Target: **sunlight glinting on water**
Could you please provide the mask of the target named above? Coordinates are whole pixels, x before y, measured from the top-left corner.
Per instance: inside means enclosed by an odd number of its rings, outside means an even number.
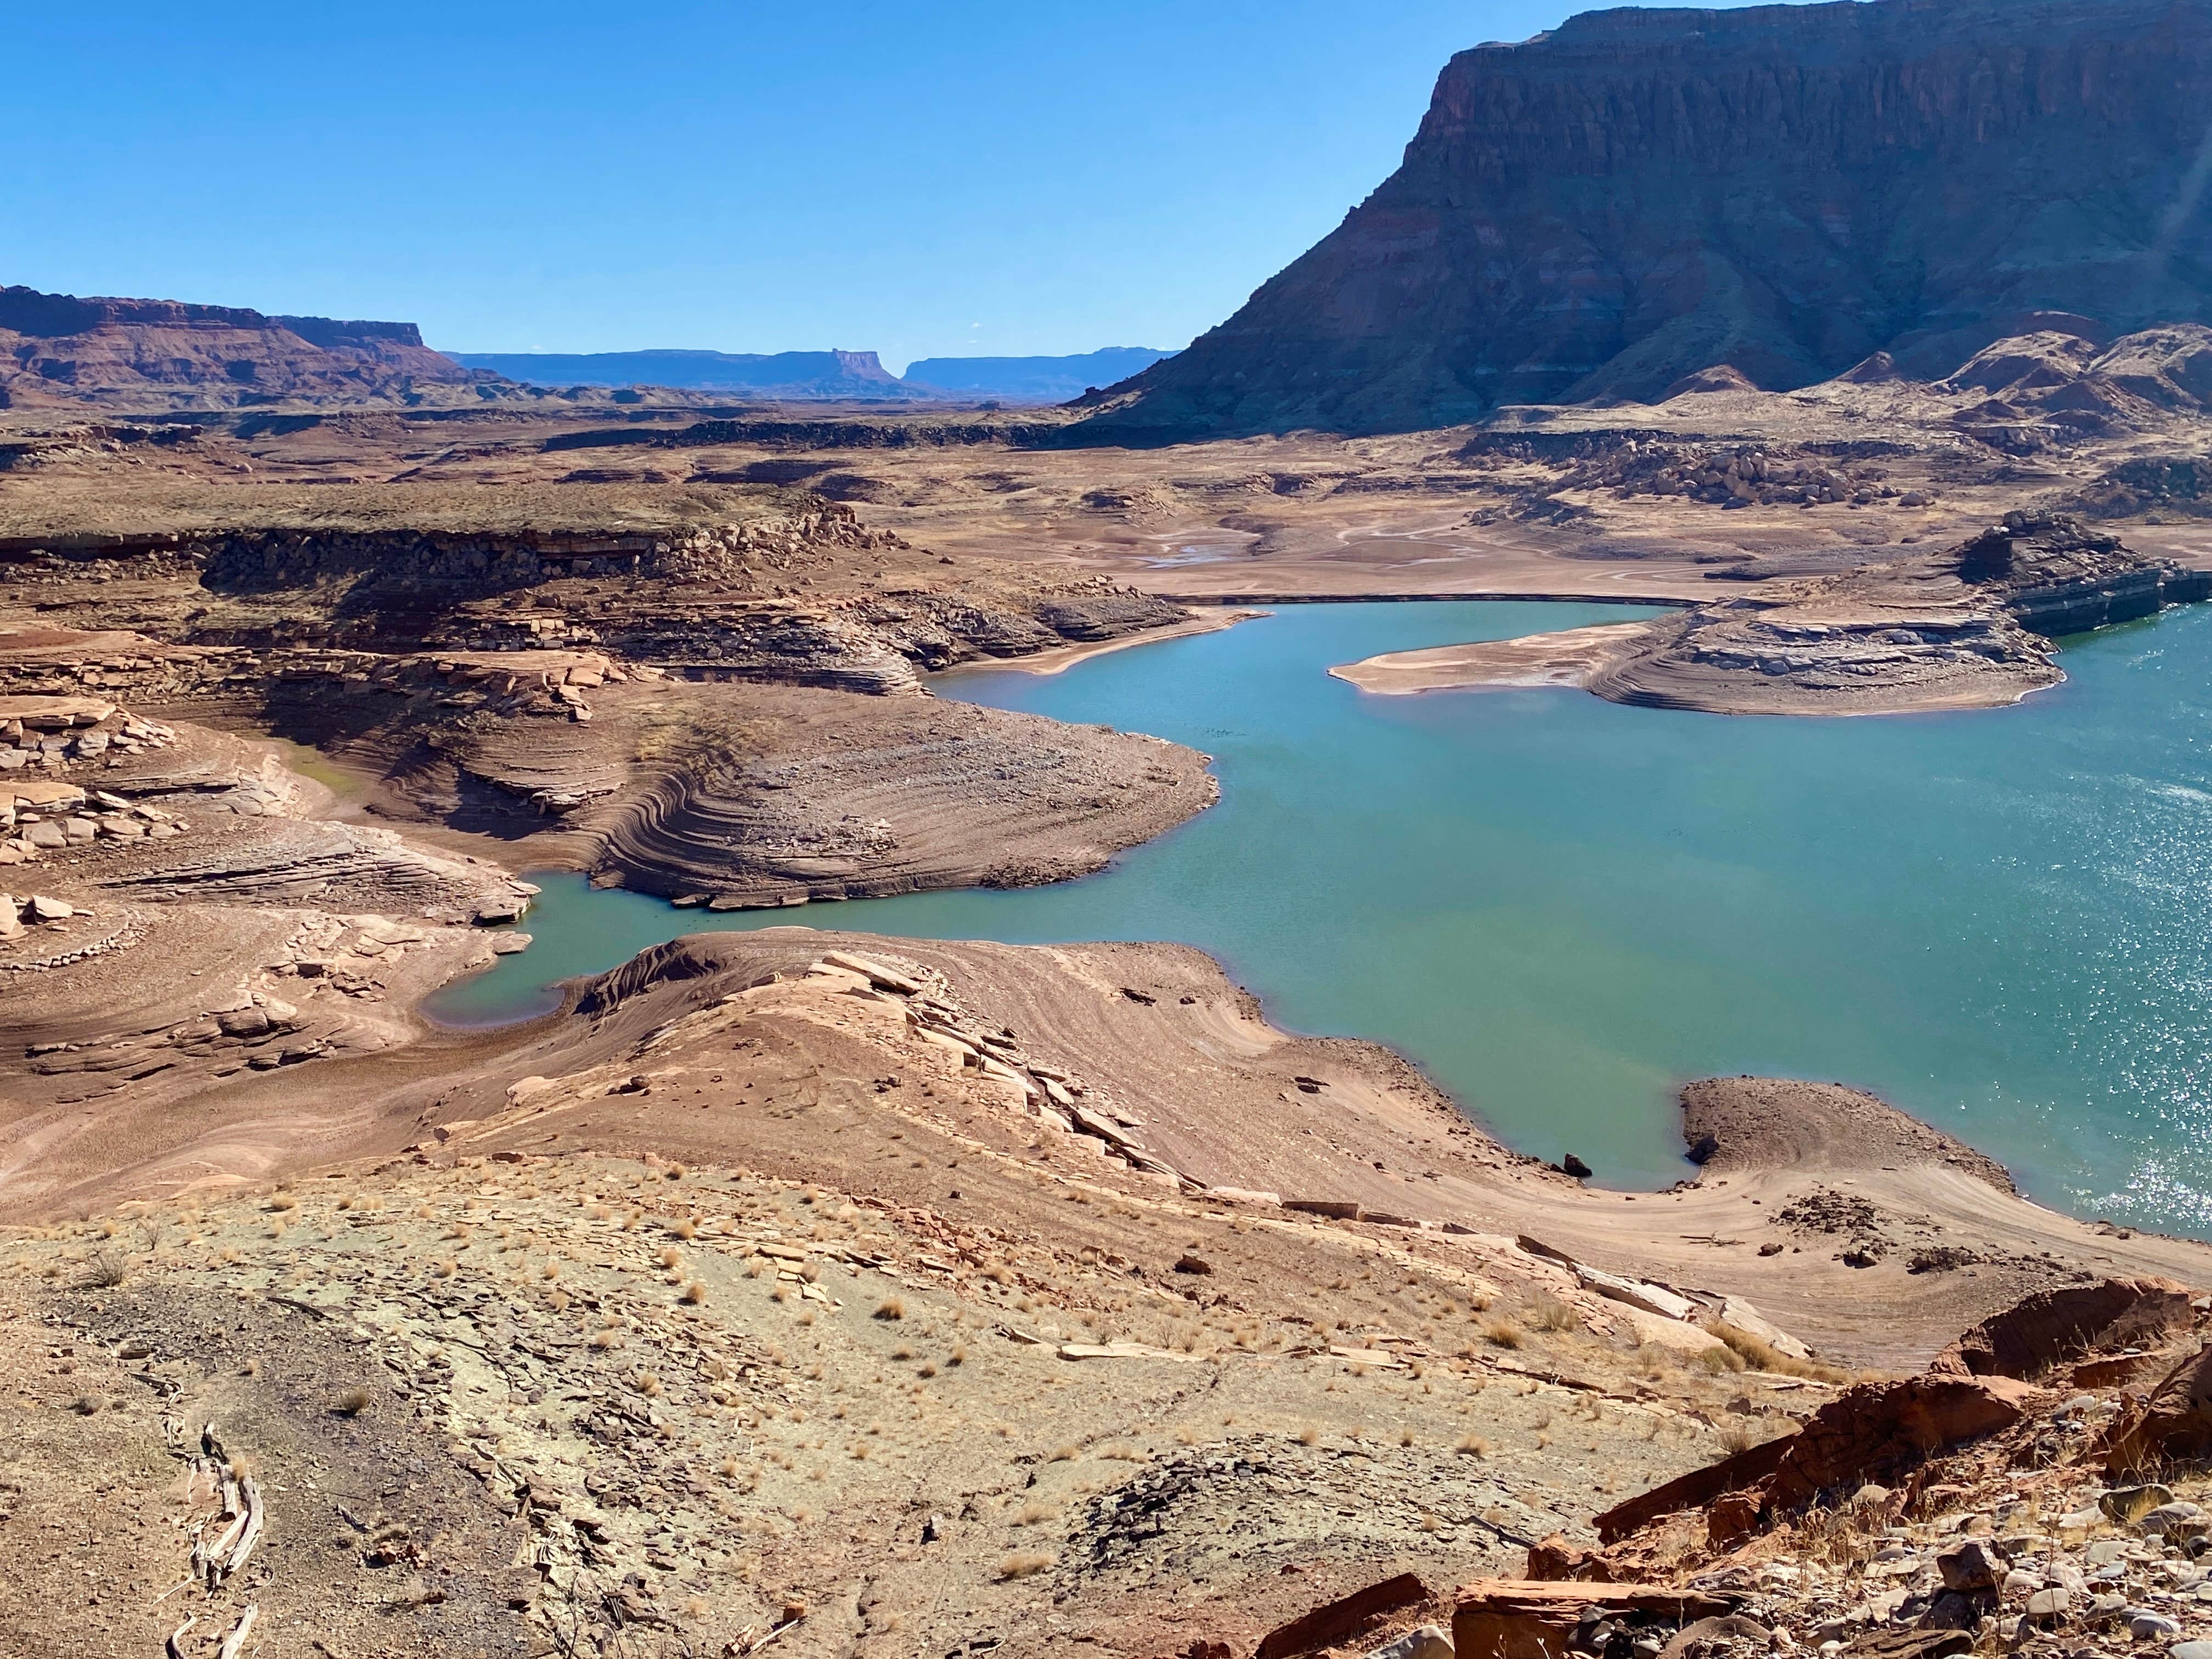
[[[1409,1054],[1507,1141],[1548,1158],[1572,1150],[1613,1182],[1662,1184],[1683,1173],[1671,1096],[1688,1078],[1748,1070],[1868,1087],[2002,1159],[2044,1200],[2134,1224],[2212,1236],[2212,608],[2199,607],[2067,643],[2069,684],[2008,710],[1882,720],[1735,719],[1614,707],[1573,690],[1520,690],[1372,698],[1326,676],[1327,666],[1380,652],[1573,627],[1639,614],[1601,606],[1518,603],[1300,606],[1227,630],[1097,657],[1054,678],[981,671],[939,681],[941,695],[1170,737],[1214,755],[1222,803],[1090,879],[1016,892],[934,893],[768,913],[711,915],[555,878],[528,921],[533,948],[440,996],[441,1018],[504,1018],[545,1005],[543,987],[684,932],[793,924],[1018,942],[1171,938],[1211,951],[1290,1029],[1371,1037]]]

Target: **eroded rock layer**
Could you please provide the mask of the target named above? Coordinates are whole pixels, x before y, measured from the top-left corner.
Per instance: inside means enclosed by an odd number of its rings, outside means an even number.
[[[1587,14],[1521,45],[1484,45],[1452,58],[1401,167],[1332,233],[1186,351],[1103,395],[1079,434],[1103,442],[1234,431],[1410,429],[1465,421],[1501,404],[1662,397],[1703,370],[1723,377],[1693,389],[1791,388],[1828,379],[1883,351],[1888,369],[1933,380],[2046,313],[2073,332],[2106,338],[2155,324],[2206,320],[2208,221],[2195,173],[2212,76],[2212,9],[2201,0],[2033,0],[2033,3],[1876,2],[1718,11],[1621,9]]]

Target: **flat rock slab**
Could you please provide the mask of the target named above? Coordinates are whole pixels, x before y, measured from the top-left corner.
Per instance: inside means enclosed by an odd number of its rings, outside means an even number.
[[[1102,1345],[1063,1344],[1057,1350],[1060,1358],[1073,1360],[1099,1359],[1150,1359],[1186,1363],[1200,1361],[1202,1356],[1154,1347],[1138,1343],[1118,1342]]]
[[[0,696],[0,721],[16,720],[36,729],[58,729],[98,724],[118,713],[118,705],[100,699],[83,696],[40,695]]]

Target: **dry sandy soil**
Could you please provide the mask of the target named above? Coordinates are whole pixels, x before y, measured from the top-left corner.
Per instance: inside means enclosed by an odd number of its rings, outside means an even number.
[[[960,708],[927,696],[927,673],[979,657],[1048,671],[1091,652],[1225,620],[1213,601],[1468,592],[1796,603],[1804,585],[1953,550],[2003,514],[2045,505],[2094,514],[2113,468],[2188,434],[2062,448],[1964,446],[1896,389],[1559,413],[1487,431],[1071,453],[859,415],[697,433],[678,443],[580,443],[590,419],[492,413],[228,418],[159,438],[140,428],[27,431],[0,477],[0,698],[88,699],[111,711],[76,727],[26,727],[17,779],[106,793],[29,803],[0,874],[72,911],[0,939],[0,1623],[32,1652],[207,1652],[257,1608],[252,1643],[336,1656],[1065,1651],[1146,1656],[1231,1644],[1403,1568],[1439,1593],[1620,1498],[1791,1426],[1859,1370],[1924,1364],[1960,1328],[2026,1293],[2118,1273],[2212,1281],[2203,1247],[2084,1224],[2027,1204],[2000,1170],[1842,1088],[1719,1079],[1687,1091],[1696,1179],[1663,1194],[1590,1191],[1495,1144],[1402,1060],[1364,1043],[1291,1038],[1208,960],[1172,946],[926,945],[793,928],[679,940],[580,988],[569,1008],[495,1034],[430,1028],[415,1006],[528,899],[508,872],[562,864],[703,904],[1061,878],[1203,810],[1204,757],[1134,735]],[[222,1474],[250,1469],[266,1498],[252,1558],[211,1588],[180,1589],[195,1538],[219,1536]],[[2117,524],[2135,553],[2188,563],[2203,540],[2183,503]],[[1589,642],[1510,649],[1510,672],[1547,680],[1583,674]],[[645,411],[625,429],[682,434],[695,411]]]

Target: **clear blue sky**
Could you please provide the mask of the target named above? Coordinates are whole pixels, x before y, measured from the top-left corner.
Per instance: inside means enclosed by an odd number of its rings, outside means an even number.
[[[732,3],[471,0],[120,2],[102,6],[7,5],[0,116],[0,281],[61,291],[187,299],[283,312],[416,320],[434,346],[483,350],[878,349],[894,368],[919,356],[1066,353],[1110,344],[1182,345],[1330,228],[1395,167],[1449,55],[1486,39],[1521,40],[1580,8],[1540,0],[951,0]]]

